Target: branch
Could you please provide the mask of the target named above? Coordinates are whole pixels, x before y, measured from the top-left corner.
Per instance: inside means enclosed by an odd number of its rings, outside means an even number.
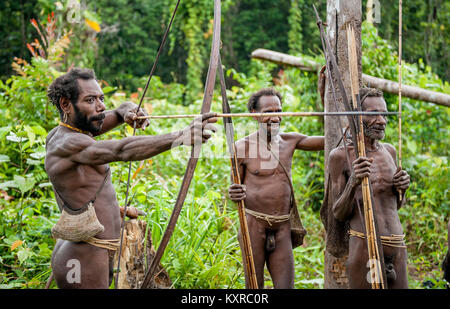
[[[284,65],[293,66],[305,71],[317,71],[321,68],[322,64],[303,56],[294,56],[286,54],[265,49],[257,49],[252,52],[251,57],[257,59],[265,60]],[[412,86],[402,85],[402,96],[421,101],[428,102],[443,106],[450,107],[450,95],[448,94],[432,91]],[[388,80],[371,76],[366,74],[362,74],[363,83],[370,87],[379,89],[385,92],[397,95],[399,90],[398,83]]]

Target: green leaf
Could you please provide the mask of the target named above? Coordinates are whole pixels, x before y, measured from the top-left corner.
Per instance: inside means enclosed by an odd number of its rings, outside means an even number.
[[[118,88],[114,87],[108,86],[103,88],[102,89],[103,93],[106,94],[116,90]]]
[[[53,185],[49,182],[47,182],[39,184],[40,189],[41,188],[45,187],[49,187]]]
[[[46,156],[46,152],[44,151],[37,151],[39,152],[35,152],[31,154],[30,153],[30,157],[32,157],[34,159],[41,159],[45,157]]]
[[[2,138],[8,133],[11,131],[11,127],[7,126],[8,127],[1,127],[0,130],[0,138]]]
[[[22,142],[27,141],[27,138],[23,137],[18,137],[14,132],[10,132],[10,134],[5,138],[8,140],[14,142]]]
[[[34,126],[31,127],[31,128],[36,135],[45,136],[47,135],[47,131],[42,127],[38,125]]]
[[[0,189],[5,190],[7,190],[9,188],[16,188],[18,187],[17,183],[13,180],[9,180],[11,181],[5,181],[7,182],[0,183]]]
[[[27,134],[28,140],[29,138],[30,147],[32,147],[35,141],[35,138],[36,136],[34,132],[30,126],[26,125],[25,124],[24,128]]]
[[[13,283],[4,284],[0,284],[0,289],[8,289],[19,288],[23,286],[23,284],[21,283],[15,282],[11,282]]]
[[[17,252],[17,256],[19,260],[19,263],[22,264],[28,259],[32,257],[32,256],[36,254],[34,253],[28,248],[22,248]]]
[[[47,243],[43,243],[38,246],[39,248],[39,256],[46,256],[51,257],[52,253],[52,249],[51,251],[48,247],[48,245]]]
[[[9,162],[10,160],[9,156],[5,155],[1,155],[0,153],[0,163],[5,162]]]
[[[43,162],[42,161],[38,160],[27,159],[26,162],[27,164],[34,165],[39,165]]]
[[[22,193],[26,193],[27,192],[33,188],[35,184],[35,180],[33,177],[27,178],[18,175],[14,175],[14,181],[16,182],[17,186]]]
[[[407,147],[411,152],[412,153],[416,153],[418,146],[417,148],[417,143],[415,141],[412,140],[408,141],[407,146]]]

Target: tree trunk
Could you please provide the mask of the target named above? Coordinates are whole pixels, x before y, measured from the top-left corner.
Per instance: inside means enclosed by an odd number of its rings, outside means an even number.
[[[346,26],[351,23],[355,31],[358,65],[358,76],[361,85],[361,27],[362,7],[361,0],[347,0],[343,1],[335,0],[327,0],[327,22],[328,26],[327,31],[328,38],[331,44],[331,52],[335,54],[337,62],[343,81],[346,92],[350,95],[350,78],[348,64],[348,52],[346,34]],[[324,288],[344,289],[348,288],[348,281],[346,273],[345,264],[348,257],[337,258],[325,251],[324,284]],[[324,156],[325,168],[325,185],[327,184],[328,174],[328,158],[331,150],[336,147],[341,135],[338,121],[332,117],[325,117],[325,152]],[[325,94],[325,111],[330,112],[336,110],[330,84],[327,79]],[[345,111],[343,104],[338,95],[338,107],[339,111]],[[347,121],[343,116],[341,120],[344,127],[347,125]],[[337,86],[337,80],[333,83]]]
[[[133,219],[125,222],[125,226],[123,238],[122,250],[120,268],[121,271],[119,275],[118,284],[118,289],[135,289],[140,288],[146,271],[155,255],[155,251],[152,244],[150,231],[149,231],[146,239],[145,236],[147,223],[144,221]],[[158,274],[155,278],[155,284],[157,284],[151,288],[170,288],[172,284],[167,272],[160,265]],[[114,267],[117,267],[118,251],[117,251],[114,262]],[[147,244],[144,240],[147,239]]]

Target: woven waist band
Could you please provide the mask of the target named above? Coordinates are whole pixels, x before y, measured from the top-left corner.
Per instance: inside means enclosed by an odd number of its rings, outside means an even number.
[[[405,236],[404,234],[400,235],[391,234],[391,236],[380,236],[381,244],[387,246],[399,248],[406,248],[406,246],[404,242]],[[365,234],[351,229],[349,229],[349,234],[350,236],[354,236],[359,238],[364,239],[366,238]]]

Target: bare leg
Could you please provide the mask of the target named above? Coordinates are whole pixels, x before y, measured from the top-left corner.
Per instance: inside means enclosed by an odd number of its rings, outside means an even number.
[[[246,215],[251,244],[252,249],[255,268],[256,275],[259,289],[264,289],[264,277],[265,253],[265,249],[266,237],[264,225],[255,218],[249,215]],[[239,239],[240,248],[244,248],[243,247],[241,231],[239,228],[238,241]],[[248,276],[245,265],[244,266],[245,275],[246,281],[246,288],[249,288],[248,283]],[[245,263],[245,258],[242,253],[243,263]]]
[[[349,288],[354,289],[370,289],[371,287],[368,275],[370,272],[368,261],[368,257],[366,240],[354,237],[351,237],[349,243],[349,255],[347,263],[347,271],[349,282]],[[395,248],[387,246],[383,246],[383,253],[385,257],[392,257],[392,261],[395,273],[395,280],[388,282],[388,289],[408,289],[407,268],[407,254],[406,249],[400,248]]]
[[[366,240],[355,237],[350,237],[349,242],[349,255],[347,261],[347,274],[349,282],[349,289],[370,289],[372,284],[366,279],[370,278],[370,269],[368,263],[368,254],[367,249]]]
[[[402,248],[396,248],[385,246],[383,246],[384,255],[393,256],[393,264],[396,275],[396,279],[392,282],[389,282],[389,289],[408,289],[407,266],[407,253],[406,249]]]
[[[55,281],[58,287],[64,289],[109,289],[111,267],[107,250],[95,247],[85,243],[78,243],[62,240],[58,240],[53,252],[52,261],[52,268]]]
[[[295,274],[293,252],[291,240],[291,236],[290,221],[281,223],[276,232],[275,243],[275,249],[269,254],[267,263],[269,272],[270,272],[275,289],[294,289],[294,278]]]

